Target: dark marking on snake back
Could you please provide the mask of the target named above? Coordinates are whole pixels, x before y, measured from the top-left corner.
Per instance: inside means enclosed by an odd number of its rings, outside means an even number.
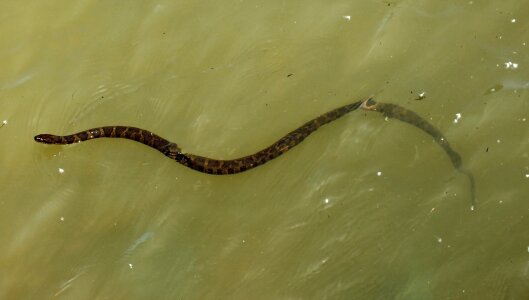
[[[302,142],[308,136],[322,126],[339,118],[361,107],[365,110],[378,112],[389,118],[394,118],[414,126],[428,133],[444,150],[457,170],[468,177],[471,186],[472,210],[475,206],[475,194],[474,179],[471,173],[463,168],[461,157],[450,145],[441,132],[414,112],[394,104],[375,102],[372,98],[356,102],[337,108],[309,121],[296,129],[290,132],[268,147],[253,154],[239,158],[227,160],[209,158],[189,153],[183,153],[176,143],[167,140],[147,130],[128,126],[105,126],[86,130],[70,135],[60,136],[48,134],[40,134],[34,137],[35,141],[47,144],[70,144],[98,138],[122,138],[140,142],[157,150],[185,166],[203,173],[218,175],[236,174],[252,169],[278,157]]]
[[[156,149],[165,155],[190,168],[207,174],[222,175],[239,173],[252,169],[265,163],[285,153],[300,143],[308,136],[322,126],[337,119],[350,112],[355,110],[360,107],[362,101],[358,101],[335,109],[309,121],[298,128],[290,132],[280,139],[268,147],[251,155],[229,160],[214,159],[188,153],[183,153],[176,143],[171,142],[147,130],[134,127],[124,126],[107,126],[89,129],[70,135],[60,136],[48,134],[40,134],[34,137],[35,141],[47,144],[70,144],[103,137],[112,138],[122,138],[136,141]]]
[[[467,177],[470,183],[471,203],[472,203],[471,210],[475,208],[476,201],[475,196],[475,181],[472,173],[463,167],[461,156],[454,150],[441,132],[428,122],[414,112],[410,110],[395,104],[375,102],[373,99],[368,99],[362,103],[361,108],[365,110],[378,112],[389,118],[393,118],[414,126],[422,130],[432,136],[437,143],[441,146],[449,158],[454,168]]]

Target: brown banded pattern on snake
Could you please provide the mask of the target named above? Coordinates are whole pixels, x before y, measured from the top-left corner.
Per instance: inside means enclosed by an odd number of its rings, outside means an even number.
[[[393,104],[377,102],[370,98],[363,101],[359,101],[337,108],[309,121],[286,135],[268,147],[253,154],[239,158],[227,160],[209,158],[188,153],[183,153],[178,145],[163,138],[147,130],[134,127],[122,126],[106,126],[89,129],[70,135],[60,136],[48,134],[40,134],[34,137],[35,141],[47,144],[70,144],[98,138],[122,138],[140,142],[157,150],[185,166],[203,173],[218,175],[236,174],[252,169],[278,157],[302,142],[305,138],[322,126],[335,120],[360,107],[365,110],[378,112],[389,118],[394,118],[417,127],[430,135],[446,152],[456,170],[468,177],[470,184],[473,209],[475,205],[475,188],[474,179],[471,173],[463,168],[461,157],[450,145],[440,131],[414,112],[400,106]]]
[[[122,138],[136,141],[152,147],[187,167],[204,173],[218,175],[223,175],[239,173],[252,169],[265,163],[283,154],[303,141],[309,135],[315,131],[320,127],[341,117],[351,111],[355,110],[361,105],[362,101],[353,103],[337,108],[309,121],[286,135],[268,147],[253,154],[239,158],[228,160],[215,159],[182,152],[178,145],[163,138],[147,130],[134,127],[120,126],[107,126],[90,129],[70,135],[62,136],[47,134],[41,134],[34,137],[35,141],[47,144],[70,144],[103,137],[114,138]]]

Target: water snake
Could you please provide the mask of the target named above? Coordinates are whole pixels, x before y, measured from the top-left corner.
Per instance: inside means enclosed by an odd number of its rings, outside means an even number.
[[[41,134],[34,137],[35,141],[47,144],[69,144],[76,143],[92,139],[105,137],[130,139],[152,147],[187,167],[204,173],[218,175],[234,174],[249,170],[261,165],[283,154],[300,143],[309,135],[315,131],[321,126],[337,119],[351,111],[355,110],[361,105],[362,101],[358,101],[353,103],[337,108],[309,121],[298,128],[290,132],[280,139],[268,147],[251,155],[229,160],[219,160],[182,152],[178,145],[163,138],[149,131],[135,127],[119,126],[107,126],[90,129],[70,135],[61,136],[46,134]]]
[[[417,127],[432,136],[435,140],[445,151],[453,164],[454,168],[468,177],[471,185],[472,209],[475,204],[474,180],[472,174],[462,167],[462,161],[460,155],[454,151],[440,131],[414,112],[394,104],[376,102],[371,98],[363,101],[359,101],[337,108],[309,121],[286,135],[268,147],[253,154],[239,158],[227,160],[214,159],[182,152],[178,145],[159,136],[147,130],[126,126],[105,126],[86,130],[70,135],[60,136],[48,134],[40,134],[34,137],[35,141],[47,144],[70,144],[98,138],[123,138],[139,142],[154,148],[170,158],[175,160],[185,166],[203,173],[218,175],[235,174],[252,169],[280,156],[300,143],[308,136],[320,127],[341,117],[348,113],[361,107],[365,110],[378,112],[389,118],[394,118]]]

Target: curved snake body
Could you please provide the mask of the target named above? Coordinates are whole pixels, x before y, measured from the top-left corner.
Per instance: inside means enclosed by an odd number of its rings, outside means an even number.
[[[360,101],[337,108],[309,121],[286,135],[268,147],[251,155],[229,160],[214,159],[182,152],[178,145],[163,138],[147,130],[134,127],[122,126],[107,126],[90,129],[70,135],[62,136],[47,134],[41,134],[34,137],[35,141],[47,144],[70,144],[98,138],[123,138],[139,142],[154,148],[170,158],[175,160],[185,166],[203,173],[218,175],[234,174],[246,171],[261,165],[283,154],[300,143],[308,136],[322,126],[339,118],[360,107],[365,110],[378,112],[389,118],[394,118],[414,126],[426,132],[444,149],[455,169],[467,176],[470,182],[472,202],[472,209],[475,204],[475,187],[473,175],[462,166],[461,156],[454,150],[440,131],[414,112],[400,106],[393,104],[376,102],[370,98],[364,101]]]
[[[47,134],[41,134],[34,137],[35,141],[47,144],[71,144],[93,139],[106,137],[113,138],[123,138],[133,140],[144,144],[156,149],[165,155],[190,168],[204,173],[218,175],[234,174],[249,170],[261,165],[283,154],[300,143],[309,135],[323,125],[335,120],[348,113],[358,108],[363,102],[360,101],[337,108],[328,112],[308,122],[289,133],[268,147],[254,154],[235,159],[227,160],[214,159],[192,154],[182,152],[178,145],[167,140],[149,131],[135,127],[117,126],[106,126],[87,130],[70,135],[62,136]]]

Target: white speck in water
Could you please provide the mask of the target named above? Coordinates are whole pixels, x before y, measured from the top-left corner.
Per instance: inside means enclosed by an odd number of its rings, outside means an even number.
[[[522,118],[522,121],[525,122],[526,120],[526,118]]]
[[[505,68],[508,69],[517,69],[518,67],[518,63],[514,63],[511,61],[507,61],[509,62],[504,63]]]
[[[61,222],[64,222],[65,218],[61,216],[60,219]]]
[[[7,125],[8,121],[7,120],[3,120],[2,123],[3,125]]]
[[[511,18],[511,23],[515,23],[516,21],[516,19],[514,17],[512,20]]]
[[[376,174],[377,176],[381,176],[382,174],[381,170],[380,172],[379,170]]]
[[[528,245],[527,250],[529,253],[529,247]]]
[[[58,168],[59,173],[62,174],[64,173],[64,169],[60,168]]]
[[[347,20],[348,21],[352,20],[351,19],[351,16],[350,15],[346,15],[342,17],[344,18],[343,19]]]
[[[418,93],[418,98],[417,96],[416,100],[422,100],[426,98],[426,93],[427,92],[423,91]]]
[[[525,177],[528,178],[529,178],[529,174],[525,174]]]
[[[474,205],[471,205],[470,208],[471,211],[474,211],[475,209]]]
[[[500,139],[497,139],[497,142],[498,144],[502,142],[501,141]]]
[[[437,239],[438,243],[442,243],[442,238],[441,237],[437,237]]]
[[[243,245],[245,243],[247,242],[244,240],[242,240]]]
[[[324,202],[326,203],[324,204],[328,204],[329,202],[329,198],[325,198]]]
[[[456,116],[454,120],[453,119],[453,123],[458,123],[461,118],[461,113],[456,113],[455,116]]]
[[[128,265],[130,269],[133,269],[133,266],[130,262]]]

